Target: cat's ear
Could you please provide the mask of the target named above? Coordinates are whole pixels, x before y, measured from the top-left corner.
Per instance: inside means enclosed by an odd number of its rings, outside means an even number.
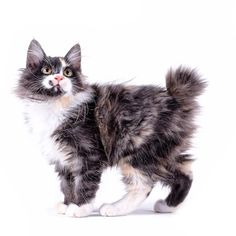
[[[79,44],[77,44],[73,46],[68,52],[65,57],[66,62],[70,64],[76,68],[76,69],[81,70],[81,49]]]
[[[39,65],[43,60],[46,55],[41,46],[37,41],[33,39],[30,44],[28,48],[27,56],[27,60],[26,67],[32,70],[33,70],[39,66]]]

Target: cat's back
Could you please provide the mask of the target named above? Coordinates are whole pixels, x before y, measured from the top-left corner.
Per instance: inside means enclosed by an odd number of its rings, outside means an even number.
[[[96,86],[95,89],[97,93],[97,103],[98,109],[102,109],[108,111],[110,115],[111,112],[118,113],[125,110],[135,112],[139,110],[147,108],[148,109],[152,107],[156,106],[161,103],[161,101],[168,97],[166,90],[161,87],[157,86],[150,85],[140,86],[136,86],[128,85],[130,86],[125,86],[121,84],[116,85],[112,85]]]

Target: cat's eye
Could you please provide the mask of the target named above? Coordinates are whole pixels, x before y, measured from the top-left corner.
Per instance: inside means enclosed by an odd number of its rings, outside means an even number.
[[[44,66],[41,71],[42,71],[42,73],[46,75],[50,75],[52,73],[52,69],[50,67],[46,66]]]
[[[63,73],[64,75],[64,76],[68,77],[72,77],[73,75],[73,73],[71,69],[70,68],[66,68]]]

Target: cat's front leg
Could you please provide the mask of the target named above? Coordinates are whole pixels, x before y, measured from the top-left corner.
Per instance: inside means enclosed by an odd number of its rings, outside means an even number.
[[[83,217],[87,216],[91,214],[93,210],[93,204],[95,197],[97,191],[99,186],[102,171],[98,168],[99,169],[95,169],[91,169],[81,173],[80,175],[75,177],[74,182],[74,197],[73,202],[70,203],[67,208],[65,213],[67,216],[74,217]]]
[[[64,171],[58,171],[58,172],[60,179],[61,183],[60,181],[61,190],[64,196],[64,202],[61,202],[57,203],[55,207],[58,214],[65,214],[67,210],[69,204],[73,202],[74,198],[74,179],[72,174],[67,171],[63,170]]]

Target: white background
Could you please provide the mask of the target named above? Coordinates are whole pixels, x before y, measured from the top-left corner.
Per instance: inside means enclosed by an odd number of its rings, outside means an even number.
[[[129,235],[215,235],[235,235],[235,202],[236,198],[235,189],[236,184],[235,165],[236,116],[235,112],[236,80],[235,64],[236,50],[236,11],[235,2],[224,0],[172,1],[168,0],[162,1],[131,1],[127,0],[111,1],[105,0],[93,1],[89,0],[45,1],[9,1],[0,5],[0,61],[0,104],[1,108],[0,121],[0,217],[0,235]],[[193,153],[197,160],[194,166],[194,184],[184,206],[174,214],[155,214],[151,211],[155,201],[166,195],[166,190],[158,186],[137,212],[128,216],[113,218],[104,218],[97,215],[81,219],[69,218],[56,215],[52,210],[53,205],[62,198],[60,193],[57,179],[52,167],[49,167],[32,143],[22,124],[21,110],[18,101],[11,93],[12,87],[17,79],[18,69],[25,66],[26,51],[31,38],[37,39],[50,56],[63,56],[78,41],[82,48],[83,71],[90,82],[122,82],[131,80],[131,84],[156,84],[165,85],[164,75],[170,66],[175,67],[180,64],[196,67],[209,84],[207,91],[199,100],[203,109],[197,120],[200,127],[194,141]],[[119,181],[119,173],[115,170],[108,170],[103,179],[96,203],[97,208],[102,203],[116,200],[123,195],[123,186]]]

